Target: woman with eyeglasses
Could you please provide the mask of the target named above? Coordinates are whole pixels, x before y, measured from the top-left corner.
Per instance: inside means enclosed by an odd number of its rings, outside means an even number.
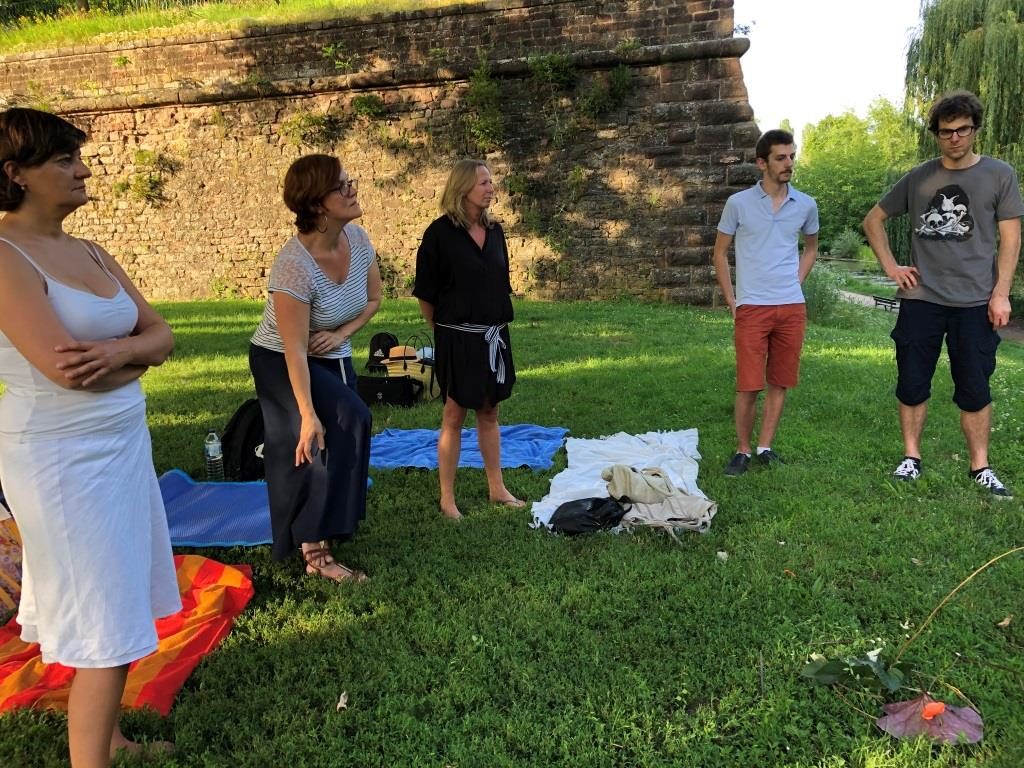
[[[272,266],[263,318],[251,339],[249,359],[264,420],[265,440],[263,453],[270,504],[274,559],[283,560],[299,549],[307,573],[338,581],[365,581],[366,574],[335,561],[330,549],[331,540],[350,541],[365,514],[371,414],[356,392],[356,374],[351,361],[351,337],[378,311],[381,298],[381,280],[374,249],[365,230],[352,222],[362,215],[355,183],[334,156],[312,155],[297,159],[286,172],[283,195],[285,204],[295,215],[297,234],[283,246]]]
[[[118,722],[129,664],[157,649],[156,618],[175,614],[181,607],[165,513],[153,465],[145,399],[139,380],[149,367],[162,364],[173,350],[172,332],[113,258],[102,247],[64,232],[65,218],[90,201],[86,183],[92,174],[80,155],[87,134],[54,114],[14,107],[0,114],[0,333],[0,377],[7,389],[0,401],[0,462],[5,496],[23,538],[23,587],[18,616],[23,641],[38,644],[43,662],[73,668],[67,724],[71,766],[78,768],[106,767],[118,750],[141,751],[121,734]]]
[[[468,410],[475,410],[479,446],[484,462],[490,502],[511,507],[525,506],[504,486],[500,458],[499,403],[509,398],[516,379],[507,325],[513,319],[507,243],[502,229],[491,217],[488,210],[496,196],[490,171],[482,161],[466,159],[457,162],[450,174],[440,200],[443,215],[430,224],[424,234],[417,255],[414,295],[418,298],[423,317],[434,330],[435,369],[444,405],[438,447],[440,510],[445,517],[457,519],[462,516],[455,499],[455,478],[461,447],[461,432]]]

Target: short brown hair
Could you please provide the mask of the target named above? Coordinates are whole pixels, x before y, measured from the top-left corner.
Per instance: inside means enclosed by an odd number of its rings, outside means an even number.
[[[935,135],[939,128],[939,121],[949,121],[959,117],[969,117],[976,128],[981,126],[984,112],[984,108],[979,98],[971,92],[964,90],[956,90],[943,95],[931,107],[928,117],[928,130]]]
[[[318,208],[325,197],[337,188],[342,167],[337,157],[321,154],[314,154],[302,157],[293,162],[287,171],[284,179],[283,200],[287,207],[296,215],[295,224],[300,233],[307,234],[315,229],[317,220],[321,214]]]
[[[759,139],[755,147],[755,156],[759,159],[768,160],[773,146],[788,146],[794,144],[794,137],[791,132],[780,129],[773,129],[764,133]]]
[[[57,154],[74,152],[85,143],[87,136],[85,132],[63,119],[48,112],[26,108],[12,108],[0,113],[0,211],[15,211],[24,200],[25,192],[2,168],[5,163],[13,162],[20,166],[30,168],[40,166]]]
[[[465,197],[473,188],[476,184],[476,173],[478,168],[487,167],[484,161],[472,159],[462,159],[457,162],[451,171],[442,194],[440,207],[452,222],[468,230],[476,223],[469,220],[465,207]],[[484,226],[490,228],[493,223],[486,209],[481,214],[480,223]]]

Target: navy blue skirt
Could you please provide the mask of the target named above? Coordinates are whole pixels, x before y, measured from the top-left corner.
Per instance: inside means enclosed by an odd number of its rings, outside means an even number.
[[[272,554],[277,561],[294,556],[304,542],[350,540],[366,513],[366,495],[370,448],[371,414],[356,392],[356,375],[350,359],[308,358],[313,406],[325,430],[325,449],[310,463],[294,466],[295,449],[299,438],[301,419],[291,387],[283,354],[250,344],[249,361],[264,419],[265,438],[264,459],[270,506],[273,540]]]

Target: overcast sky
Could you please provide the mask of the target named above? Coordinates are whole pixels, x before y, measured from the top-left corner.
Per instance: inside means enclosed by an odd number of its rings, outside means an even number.
[[[749,25],[750,50],[740,59],[749,98],[761,130],[769,130],[788,117],[799,140],[803,127],[830,114],[839,114],[849,109],[864,117],[868,105],[879,96],[902,103],[906,55],[910,33],[918,25],[920,0],[734,0],[735,25]]]

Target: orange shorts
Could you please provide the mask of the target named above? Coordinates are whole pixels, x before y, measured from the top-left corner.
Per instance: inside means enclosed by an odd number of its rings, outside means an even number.
[[[765,382],[778,387],[791,388],[798,384],[800,356],[806,328],[806,308],[803,303],[778,305],[742,305],[736,309],[734,334],[737,372],[736,390],[740,392],[756,392],[765,389]]]

